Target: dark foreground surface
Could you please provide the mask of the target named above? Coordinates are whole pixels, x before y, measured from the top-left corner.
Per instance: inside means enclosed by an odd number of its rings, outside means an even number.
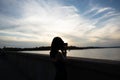
[[[51,62],[48,55],[36,54],[21,53],[15,52],[6,52],[5,54],[1,54],[0,52],[0,80],[54,80],[55,74],[55,68],[53,64]],[[68,57],[68,59],[66,63],[67,65],[67,80],[120,80],[120,61],[116,61],[100,60],[94,59],[76,58]]]

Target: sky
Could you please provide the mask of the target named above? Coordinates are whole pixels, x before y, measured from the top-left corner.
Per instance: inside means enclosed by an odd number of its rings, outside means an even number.
[[[5,46],[10,47],[33,47],[46,46],[50,46],[53,38],[57,36],[61,37],[64,41],[65,42],[67,42],[69,46],[73,45],[78,46],[120,46],[120,5],[119,7],[120,0],[0,0],[0,46],[1,48]]]

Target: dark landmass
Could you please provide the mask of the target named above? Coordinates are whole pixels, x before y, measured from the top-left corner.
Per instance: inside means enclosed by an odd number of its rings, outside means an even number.
[[[0,54],[0,80],[54,80],[55,74],[55,68],[50,59],[48,55],[39,54],[19,53],[19,51],[5,51],[5,54],[3,55]],[[67,80],[120,80],[120,61],[104,60],[97,59],[79,58],[71,57],[67,57],[66,65],[67,71]]]
[[[41,47],[27,48],[22,48],[8,47],[0,48],[0,50],[11,51],[26,51],[30,50],[28,51],[41,50],[50,50],[51,47],[49,46],[41,46]],[[95,47],[97,46],[93,47],[95,46],[82,47],[72,46],[68,46],[67,49],[70,50],[75,50],[88,49],[97,49],[110,48],[120,48],[120,46],[106,47]]]

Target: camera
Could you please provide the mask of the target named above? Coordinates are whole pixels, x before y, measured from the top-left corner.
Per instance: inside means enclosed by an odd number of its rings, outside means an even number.
[[[68,45],[68,43],[64,43],[64,46],[67,47]]]

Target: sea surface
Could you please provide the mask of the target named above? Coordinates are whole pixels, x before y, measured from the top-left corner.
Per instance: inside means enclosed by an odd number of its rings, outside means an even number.
[[[74,57],[90,58],[97,59],[113,60],[115,60],[120,61],[120,48],[104,48],[102,49],[90,49],[76,50],[68,50],[67,52],[67,56]],[[33,53],[38,54],[44,54],[49,55],[49,52],[51,51],[20,51],[23,53],[31,53],[35,54]]]

